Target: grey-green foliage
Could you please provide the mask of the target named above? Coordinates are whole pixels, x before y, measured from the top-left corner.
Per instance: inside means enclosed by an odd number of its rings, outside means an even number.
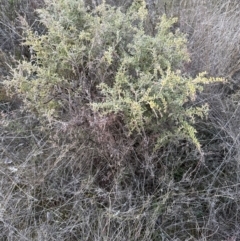
[[[117,115],[121,114],[123,122],[128,130],[129,134],[148,131],[159,137],[158,141],[160,145],[176,136],[190,139],[199,147],[192,124],[197,116],[203,117],[207,109],[206,105],[199,107],[189,107],[188,102],[195,100],[196,92],[202,90],[204,84],[216,81],[216,79],[208,79],[201,75],[193,80],[182,75],[180,69],[184,62],[189,61],[186,44],[186,38],[178,31],[173,32],[171,27],[178,20],[161,17],[153,34],[148,28],[149,20],[148,12],[144,1],[135,1],[125,14],[120,8],[115,9],[104,3],[90,11],[84,5],[84,1],[74,0],[65,0],[53,1],[47,0],[45,9],[39,10],[41,20],[49,31],[44,35],[38,36],[28,29],[25,44],[30,45],[37,54],[33,64],[27,61],[20,62],[17,68],[13,69],[13,78],[7,84],[24,99],[26,104],[40,114],[61,118],[60,112],[62,108],[66,108],[74,102],[79,111],[84,106],[91,109],[93,113],[100,115]]]

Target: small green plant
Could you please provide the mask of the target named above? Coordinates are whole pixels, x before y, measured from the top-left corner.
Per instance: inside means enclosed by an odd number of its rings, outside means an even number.
[[[73,102],[79,112],[83,106],[100,115],[117,115],[121,114],[123,123],[127,127],[129,135],[136,133],[146,133],[158,135],[158,144],[161,145],[173,138],[186,138],[200,148],[199,143],[195,135],[196,131],[192,125],[196,116],[203,117],[207,112],[207,105],[195,107],[188,104],[195,100],[197,93],[203,91],[203,85],[214,82],[219,80],[204,77],[203,73],[194,79],[182,75],[180,70],[184,63],[189,60],[186,44],[186,38],[177,30],[172,32],[172,26],[178,19],[167,19],[165,15],[160,18],[153,35],[149,33],[148,24],[148,12],[144,1],[135,1],[126,13],[112,7],[104,3],[91,11],[85,8],[83,1],[73,0],[69,1],[63,0],[54,2],[46,0],[46,9],[39,10],[41,20],[48,30],[46,34],[40,36],[27,29],[25,44],[30,46],[37,53],[30,62],[24,61],[20,62],[17,68],[13,69],[13,79],[6,83],[24,99],[26,104],[41,115],[46,115],[57,118],[61,118],[62,110],[68,111]]]

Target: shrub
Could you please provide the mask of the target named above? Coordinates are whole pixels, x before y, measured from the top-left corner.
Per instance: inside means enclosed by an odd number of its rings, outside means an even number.
[[[176,30],[177,24],[163,16],[155,29],[149,26],[150,20],[143,5],[134,5],[125,13],[106,5],[90,10],[75,0],[73,8],[70,1],[58,1],[47,2],[47,10],[41,11],[42,19],[48,30],[45,35],[39,34],[27,28],[28,35],[26,39],[32,51],[31,62],[25,61],[20,62],[17,68],[13,68],[13,82],[7,82],[9,89],[23,98],[33,113],[8,107],[8,98],[0,85],[1,118],[0,122],[1,148],[1,175],[0,222],[2,240],[142,240],[229,240],[239,236],[238,190],[239,176],[239,93],[225,95],[227,86],[222,84],[212,85],[199,95],[205,83],[216,81],[206,79],[203,74],[193,80],[181,72],[182,66],[188,59],[184,36]],[[189,16],[210,16],[208,12],[202,15],[197,1],[191,1],[191,13],[184,5],[180,16],[185,14],[186,25],[206,37],[205,25],[212,26],[207,19],[203,24],[193,25],[199,20],[190,21]],[[185,141],[172,144],[173,139],[186,138],[200,147],[194,135],[193,125],[198,130],[204,154],[204,165],[194,146]],[[198,119],[207,113],[207,105],[200,106],[208,100],[210,110],[207,121]],[[169,144],[153,153],[153,146],[158,138],[159,147],[170,140]],[[46,115],[55,121],[50,123],[44,118],[40,123],[34,113],[40,117]],[[189,0],[167,2],[167,8],[172,3],[183,4]],[[216,69],[215,62],[210,60],[208,69]],[[200,64],[201,55],[191,53]],[[238,9],[226,13],[236,17]],[[198,72],[191,63],[184,66]],[[210,45],[209,41],[203,43],[203,38],[198,38],[201,43]],[[211,40],[212,50],[218,45]],[[235,28],[227,28],[234,36]],[[198,46],[196,52],[204,54]],[[3,65],[7,55],[1,57]],[[22,2],[35,2],[29,0]]]
[[[128,134],[140,133],[151,134],[158,137],[158,143],[161,145],[173,138],[186,138],[200,148],[199,143],[195,135],[193,124],[196,116],[203,117],[207,112],[207,105],[195,107],[189,104],[196,99],[197,92],[202,90],[204,85],[218,80],[205,78],[203,73],[194,79],[183,75],[180,70],[185,62],[189,61],[186,45],[186,38],[178,30],[173,31],[172,26],[177,20],[162,16],[153,32],[149,30],[149,18],[147,9],[144,1],[135,1],[125,14],[120,8],[114,8],[104,3],[90,11],[84,6],[84,1],[73,0],[69,1],[64,0],[54,2],[46,0],[46,9],[38,10],[42,22],[48,30],[46,34],[38,36],[30,29],[26,29],[26,39],[25,44],[30,46],[36,54],[32,55],[31,62],[21,61],[13,71],[13,77],[10,82],[6,82],[10,89],[19,94],[24,100],[26,104],[41,116],[46,115],[52,118],[63,118],[63,114],[80,113],[83,108],[90,110],[90,115],[85,118],[90,121],[91,116],[121,116],[121,120],[127,129]]]

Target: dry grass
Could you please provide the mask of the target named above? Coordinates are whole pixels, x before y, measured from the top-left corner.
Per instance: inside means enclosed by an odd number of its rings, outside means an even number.
[[[113,123],[108,127],[101,130],[97,126],[79,125],[77,116],[69,122],[39,122],[37,117],[23,110],[19,107],[14,109],[7,99],[1,102],[0,131],[1,142],[0,147],[0,240],[34,240],[39,241],[48,240],[77,240],[92,241],[109,240],[113,241],[134,240],[138,241],[195,240],[227,240],[235,241],[240,238],[239,211],[240,206],[239,199],[239,156],[239,129],[240,117],[238,87],[238,28],[239,10],[233,1],[212,1],[211,6],[201,1],[184,1],[169,1],[168,15],[180,15],[179,27],[189,36],[189,48],[192,58],[191,66],[186,66],[186,71],[192,75],[205,70],[211,75],[230,77],[235,81],[225,86],[210,86],[198,100],[202,102],[208,101],[210,105],[210,114],[208,120],[196,123],[202,145],[204,156],[200,156],[194,147],[184,142],[174,146],[170,145],[154,153],[152,140],[142,136],[131,138],[123,135],[118,125]],[[8,51],[16,55],[19,41],[20,27],[15,20],[10,20],[15,13],[9,11],[11,1],[1,1],[1,23],[0,43],[6,60],[8,61]],[[31,10],[36,1],[13,1],[14,7],[34,22],[34,17]],[[159,5],[155,13],[165,12],[164,6]]]
[[[160,152],[152,154],[149,142],[133,146],[120,143],[114,149],[121,152],[114,156],[113,146],[105,149],[94,142],[95,133],[90,129],[85,130],[88,134],[88,141],[83,128],[75,127],[64,132],[62,124],[40,129],[37,119],[30,115],[11,112],[12,117],[6,115],[2,120],[1,189],[1,221],[0,225],[2,240],[176,240],[220,240],[232,236],[239,236],[238,211],[238,168],[236,159],[232,158],[237,153],[218,151],[221,143],[204,145],[205,157],[205,164],[199,163],[200,159],[194,148],[183,143],[179,146],[169,146]]]
[[[204,3],[200,3],[204,1],[196,1],[196,3],[189,7],[187,3],[184,8],[180,10],[180,28],[188,34],[189,44],[189,50],[191,54],[192,62],[190,68],[195,74],[199,71],[207,71],[212,76],[227,76],[231,77],[240,69],[239,62],[239,33],[238,22],[240,19],[240,14],[238,6],[238,1],[219,1]]]
[[[39,29],[39,24],[37,20],[37,17],[35,13],[35,9],[39,8],[43,4],[42,0],[38,1],[34,0],[2,0],[0,4],[0,37],[0,45],[1,49],[18,57],[20,57],[21,53],[19,49],[19,45],[22,39],[22,27],[18,17],[25,17],[29,25],[37,30]]]

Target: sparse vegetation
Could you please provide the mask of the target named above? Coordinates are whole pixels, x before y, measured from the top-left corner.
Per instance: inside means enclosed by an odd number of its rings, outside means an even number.
[[[2,54],[0,56],[2,84],[0,90],[0,133],[1,137],[0,168],[0,240],[119,240],[161,241],[166,240],[236,240],[240,239],[238,190],[239,178],[239,123],[238,58],[235,54],[238,33],[236,27],[238,16],[237,2],[213,1],[209,4],[204,1],[134,1],[122,1],[99,4],[95,1],[85,1],[69,0],[37,2],[33,0],[20,1],[2,1],[0,15],[3,36],[0,40]],[[33,14],[32,9],[42,8]]]

